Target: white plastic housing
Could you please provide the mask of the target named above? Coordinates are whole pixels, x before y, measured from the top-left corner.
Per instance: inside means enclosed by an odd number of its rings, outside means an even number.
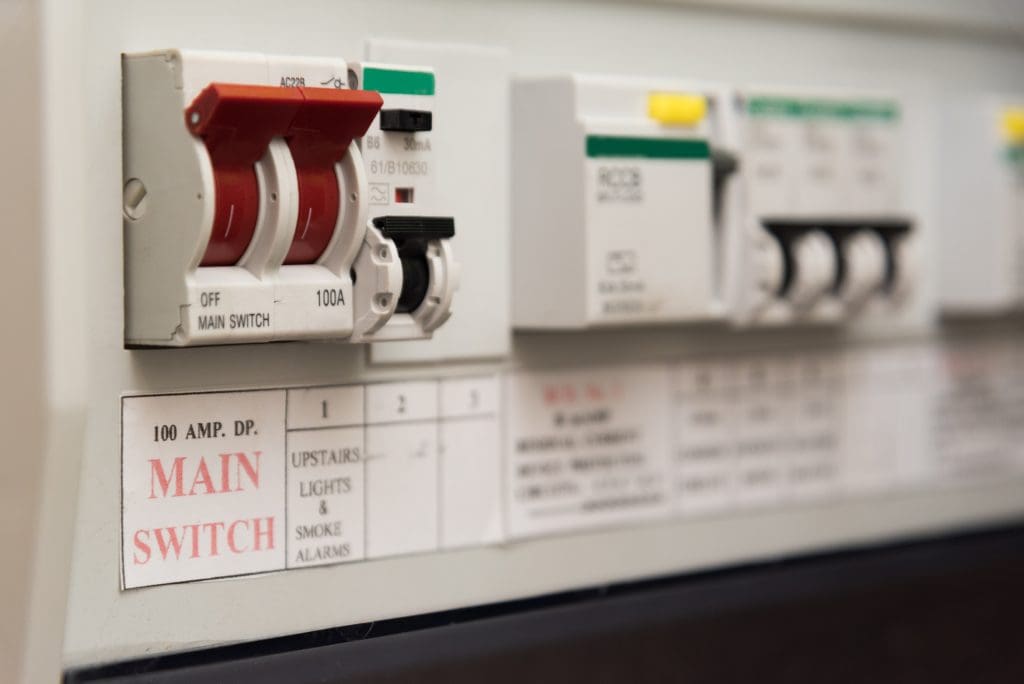
[[[333,237],[316,264],[283,265],[298,219],[298,180],[288,147],[282,139],[274,138],[256,168],[260,191],[260,206],[255,235],[238,264],[230,266],[199,266],[211,233],[215,192],[209,155],[203,143],[186,129],[182,113],[210,82],[347,88],[347,63],[341,59],[282,57],[245,53],[218,53],[170,50],[123,57],[125,221],[125,340],[128,345],[176,346],[317,338],[346,338],[352,333],[352,287],[350,269],[366,228],[365,173],[356,144],[335,168],[342,203]]]
[[[797,310],[813,306],[819,299],[827,294],[836,280],[838,269],[838,258],[832,240],[822,231],[812,230],[794,240],[790,250],[793,263],[793,274],[785,296]]]
[[[754,89],[737,92],[731,114],[736,120],[740,152],[737,216],[734,227],[725,231],[729,239],[724,252],[725,290],[735,321],[744,324],[782,324],[802,322],[839,322],[870,312],[870,316],[891,317],[904,310],[911,268],[906,262],[909,244],[917,242],[917,229],[907,215],[900,179],[902,172],[902,103],[895,96],[860,93]],[[844,254],[834,256],[848,261],[847,248],[854,249],[854,282],[838,291],[807,285],[799,275],[788,291],[766,296],[765,273],[778,267],[764,264],[766,250],[775,251],[779,244],[771,245],[771,225],[799,225],[806,234],[824,230],[833,234]],[[879,287],[877,250],[865,255],[863,240],[845,241],[853,227],[890,229],[893,238],[881,244],[882,250],[891,250],[896,276],[904,290]],[[798,246],[803,240],[797,236],[790,246]],[[837,265],[833,263],[830,277],[835,279]],[[901,223],[910,230],[893,227]]]
[[[395,312],[404,281],[396,244],[370,224],[354,266],[357,284],[355,305],[357,321],[351,342],[429,339],[433,331],[451,315],[459,268],[453,257],[450,239],[431,239],[426,254],[430,275],[427,295],[419,306],[411,312]],[[384,216],[451,216],[437,191],[437,170],[432,131],[405,131],[383,130],[379,113],[361,141],[367,171],[369,219]],[[360,88],[379,91],[385,101],[381,111],[408,110],[433,114],[435,75],[432,68],[365,62],[352,66],[352,75]]]
[[[449,242],[459,261],[459,293],[455,312],[427,341],[395,342],[371,346],[371,361],[378,363],[502,357],[511,349],[510,236],[509,53],[493,46],[377,39],[371,39],[366,44],[365,57],[370,62],[431,65],[438,87],[432,99],[433,120],[431,162],[436,194],[446,215],[455,217],[456,234]]]
[[[708,320],[720,315],[715,286],[716,236],[712,213],[712,163],[707,153],[720,126],[722,100],[714,89],[690,83],[643,79],[569,75],[552,78],[519,79],[513,82],[513,322],[517,328],[565,329]],[[656,92],[702,95],[708,100],[707,114],[689,125],[666,125],[649,115],[649,97]],[[687,145],[704,154],[686,155]],[[674,144],[681,154],[670,152]]]
[[[940,187],[939,202],[941,260],[941,306],[944,312],[954,314],[980,314],[1018,309],[1024,304],[1024,148],[1024,141],[1014,144],[1002,129],[1001,119],[1011,107],[1024,108],[1024,96],[1013,97],[993,95],[950,104],[945,110],[941,130],[942,164],[939,170]]]
[[[887,248],[881,237],[873,231],[861,230],[846,238],[843,244],[844,264],[843,279],[838,293],[841,298],[849,307],[856,308],[884,286],[887,274]]]

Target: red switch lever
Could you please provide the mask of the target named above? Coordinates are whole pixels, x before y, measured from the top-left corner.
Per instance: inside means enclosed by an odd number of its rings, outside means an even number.
[[[298,88],[283,88],[267,86],[213,83],[202,91],[185,111],[186,125],[193,134],[203,139],[210,156],[214,174],[215,208],[211,237],[200,265],[205,266],[234,265],[242,258],[255,232],[259,206],[259,190],[254,165],[263,156],[271,138],[284,136],[304,100]]]
[[[353,139],[364,135],[383,103],[380,93],[370,91],[299,87],[304,100],[286,136],[298,176],[299,211],[294,239],[285,259],[284,264],[304,264],[316,262],[329,244],[335,229],[340,208],[339,183],[334,167],[347,153]]]

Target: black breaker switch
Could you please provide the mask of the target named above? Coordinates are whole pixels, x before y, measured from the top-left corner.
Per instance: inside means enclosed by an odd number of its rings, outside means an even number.
[[[455,234],[454,218],[448,217],[399,216],[383,216],[372,219],[374,226],[379,229],[384,236],[394,241],[401,261],[403,273],[403,283],[395,313],[410,313],[416,310],[426,298],[429,287],[430,273],[427,257],[428,242],[432,240],[451,239]]]
[[[432,112],[428,111],[407,109],[389,109],[380,111],[380,130],[391,132],[416,132],[432,130]]]

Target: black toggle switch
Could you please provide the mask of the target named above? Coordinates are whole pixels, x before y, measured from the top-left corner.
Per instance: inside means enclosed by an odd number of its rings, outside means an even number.
[[[430,284],[430,272],[427,257],[428,243],[432,240],[453,238],[455,232],[454,217],[415,216],[380,216],[372,219],[372,223],[386,237],[394,241],[400,258],[403,272],[403,283],[395,313],[411,313],[420,307],[427,296]]]
[[[404,132],[432,131],[432,112],[420,110],[402,109],[388,109],[380,111],[380,127],[382,131]]]

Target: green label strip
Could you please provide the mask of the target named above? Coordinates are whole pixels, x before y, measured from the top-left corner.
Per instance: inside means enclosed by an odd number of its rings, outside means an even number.
[[[752,97],[747,104],[747,111],[752,116],[798,118],[828,118],[849,120],[854,119],[870,119],[887,121],[899,119],[899,107],[891,101],[853,101],[807,100],[779,97]]]
[[[435,77],[433,73],[429,72],[398,70],[366,67],[363,72],[362,89],[376,91],[384,94],[426,95],[431,96],[435,94]]]
[[[686,159],[707,159],[711,156],[707,140],[628,137],[590,135],[586,137],[586,156],[593,158],[609,157],[618,158]]]
[[[1024,166],[1024,145],[1015,145],[1006,148],[1006,158],[1011,164]]]

